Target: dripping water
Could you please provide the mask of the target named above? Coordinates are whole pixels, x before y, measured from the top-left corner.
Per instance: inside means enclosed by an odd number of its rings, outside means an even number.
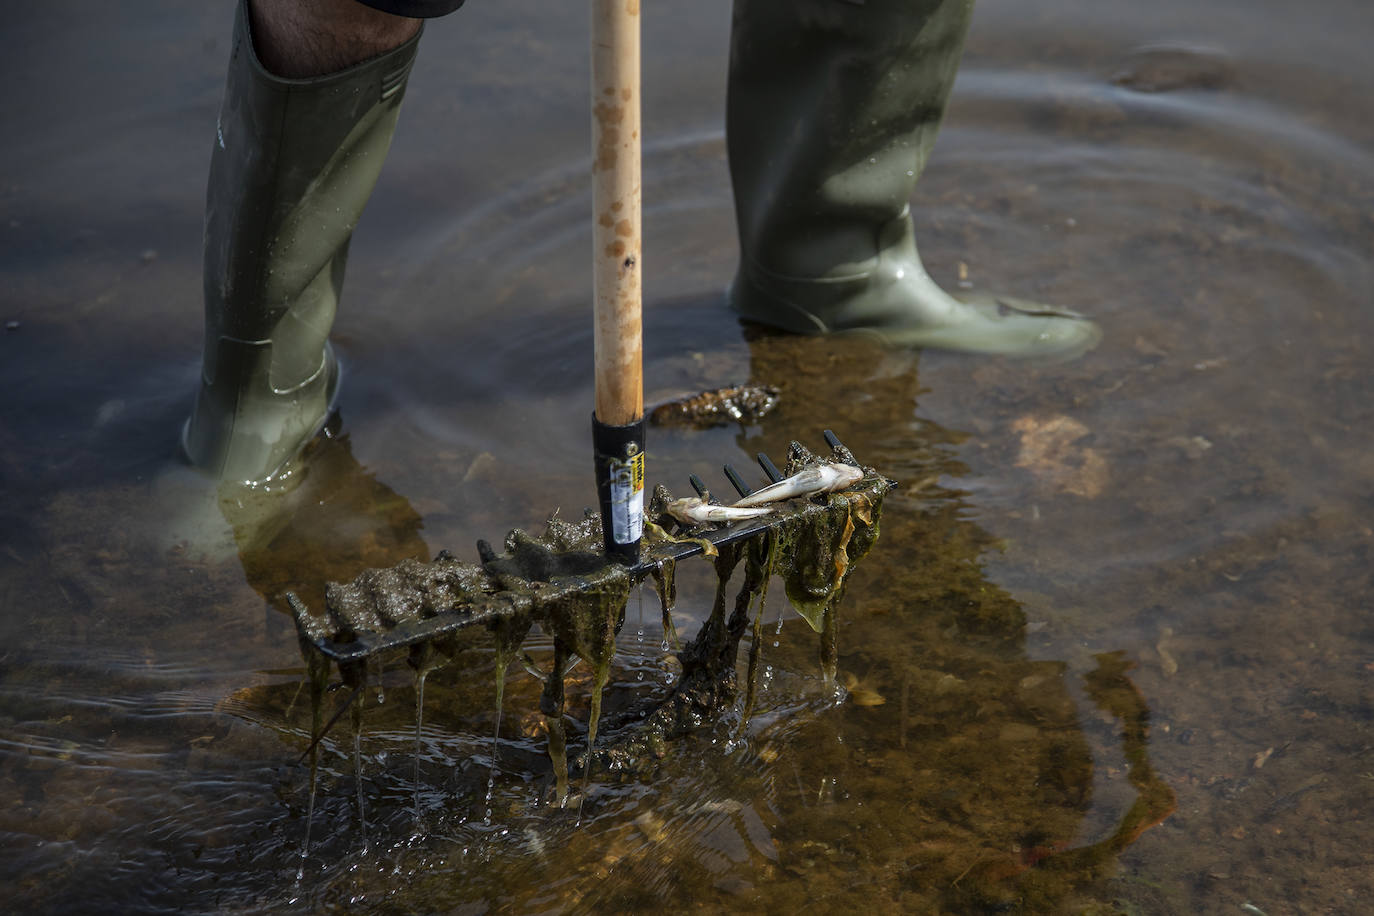
[[[746,694],[738,731],[742,733],[753,711],[756,701],[759,676],[759,665],[763,635],[763,620],[765,612],[768,589],[774,570],[777,556],[777,538],[770,533],[767,537],[765,549],[767,558],[757,599],[757,605],[753,618],[749,652],[747,661]],[[771,676],[771,664],[768,669],[770,677],[764,680],[765,689]]]
[[[637,680],[644,681],[645,673],[642,663],[644,656],[643,644],[645,640],[645,628],[643,614],[643,583],[641,582],[635,588],[637,615],[636,652],[640,663],[638,665]]]
[[[556,639],[554,645],[553,667],[545,681],[545,688],[540,703],[545,718],[548,737],[548,749],[555,782],[555,797],[557,805],[561,807],[565,804],[568,794],[568,779],[566,745],[566,734],[564,722],[564,676],[568,667],[567,663],[569,654],[565,644]]]
[[[414,814],[417,832],[421,823],[420,774],[425,684],[429,668],[425,663],[416,668],[415,677],[416,706],[414,746],[414,772],[413,776],[414,788]],[[429,646],[425,644],[425,654],[428,654]]]
[[[838,652],[837,641],[837,617],[834,597],[825,605],[820,648],[820,663],[825,687],[842,695],[842,690],[836,682]]]
[[[414,764],[414,811],[416,824],[418,829],[421,819],[420,784],[420,760],[421,756],[425,681],[426,673],[422,671],[416,673],[416,714]]]
[[[583,789],[579,803],[577,823],[581,825],[583,810],[590,790],[596,740],[601,710],[603,691],[609,676],[610,662],[614,652],[614,642],[612,641],[610,652],[596,662],[594,672],[588,728],[586,759],[583,776]]]
[[[369,847],[363,789],[361,741],[363,712],[363,702],[354,702],[350,708],[350,719],[352,735],[352,755],[356,794],[357,811],[363,852],[367,852]]]
[[[300,855],[296,879],[299,883],[304,879],[305,869],[311,846],[313,819],[318,787],[318,745],[316,738],[320,735],[323,724],[323,699],[327,685],[329,672],[329,663],[315,651],[307,650],[307,677],[309,684],[311,703],[311,730],[312,742],[309,752],[309,775],[306,825],[305,836]]]
[[[496,774],[498,766],[499,740],[504,701],[505,676],[513,650],[503,646],[498,648],[496,656],[495,685],[495,702],[496,710],[484,804],[484,826],[490,826],[493,818],[493,802]]]

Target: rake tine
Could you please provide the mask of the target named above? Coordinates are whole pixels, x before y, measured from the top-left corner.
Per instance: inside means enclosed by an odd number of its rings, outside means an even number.
[[[742,478],[732,465],[728,464],[723,466],[725,475],[741,497],[746,497],[752,493],[752,489]]]
[[[771,483],[775,483],[783,479],[784,475],[778,469],[765,453],[760,452],[757,455],[758,462]]]
[[[688,479],[700,498],[704,500],[709,500],[710,494],[708,489],[700,478],[696,474],[691,474]]]
[[[860,466],[850,450],[839,439],[832,430],[826,429],[823,434],[825,439],[835,456],[845,463],[858,467]]]

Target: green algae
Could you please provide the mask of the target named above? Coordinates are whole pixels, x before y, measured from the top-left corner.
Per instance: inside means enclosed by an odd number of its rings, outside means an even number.
[[[862,497],[831,493],[827,512],[818,518],[802,524],[795,519],[784,519],[778,527],[780,538],[780,553],[773,566],[782,576],[787,596],[792,606],[816,632],[822,632],[827,611],[841,598],[851,566],[866,555],[877,540],[880,510]]]
[[[594,672],[588,726],[588,750],[595,745],[600,718],[602,693],[609,677],[610,665],[616,649],[616,635],[623,624],[631,586],[629,576],[611,577],[588,582],[587,587],[577,590],[560,604],[544,623],[554,638],[556,646],[585,660]],[[549,678],[560,682],[557,690],[558,708],[554,713],[545,712],[550,718],[550,743],[552,751],[555,730],[562,731],[563,666],[559,664],[556,650],[554,672]],[[560,805],[567,799],[566,751],[561,762],[554,760],[558,781],[557,793]],[[584,783],[589,786],[590,770],[584,774]],[[566,734],[559,736],[566,749]]]
[[[663,560],[656,564],[651,572],[660,601],[662,614],[662,626],[664,633],[664,649],[681,650],[681,644],[673,618],[672,613],[676,603],[676,561],[670,558]]]
[[[494,789],[494,781],[498,766],[499,746],[501,723],[504,707],[505,682],[508,668],[524,641],[532,624],[529,617],[521,615],[510,618],[503,618],[488,625],[494,640],[493,659],[494,663],[495,715],[488,780],[487,784],[485,820],[490,823],[492,812],[490,807]]]

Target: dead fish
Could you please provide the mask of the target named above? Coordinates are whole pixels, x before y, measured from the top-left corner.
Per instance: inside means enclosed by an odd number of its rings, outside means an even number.
[[[834,492],[845,489],[862,479],[864,471],[852,465],[822,462],[807,467],[796,474],[756,491],[734,503],[734,507],[750,507],[802,496]]]
[[[755,518],[768,514],[772,511],[772,507],[748,508],[710,504],[699,498],[693,497],[674,500],[665,507],[664,511],[682,523],[695,526],[700,526],[710,523],[731,522]]]

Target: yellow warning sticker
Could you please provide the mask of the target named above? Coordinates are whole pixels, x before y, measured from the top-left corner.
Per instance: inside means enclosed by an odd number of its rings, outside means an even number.
[[[645,465],[644,452],[636,453],[630,460],[632,476],[632,491],[637,492],[644,490]]]

